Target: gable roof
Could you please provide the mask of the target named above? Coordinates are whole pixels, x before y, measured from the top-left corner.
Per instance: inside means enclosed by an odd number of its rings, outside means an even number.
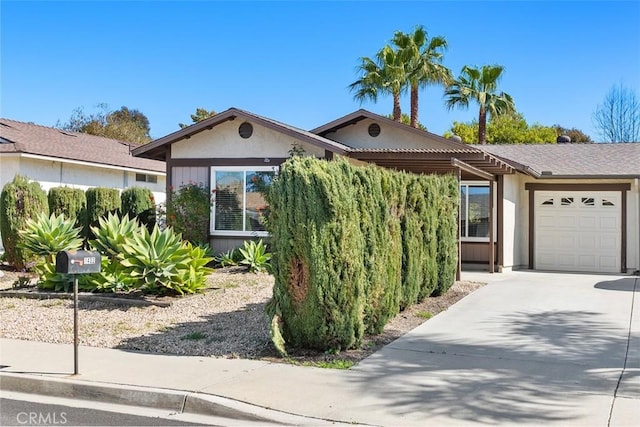
[[[640,143],[594,143],[592,144],[524,144],[502,145],[475,145],[475,147],[499,157],[511,164],[517,169],[536,177],[553,178],[633,178],[640,177]]]
[[[131,149],[138,146],[137,144],[76,132],[70,132],[50,127],[0,118],[0,154],[7,153],[15,153],[47,157],[63,160],[68,160],[84,162],[114,167],[165,173],[165,164],[154,160],[132,157]]]
[[[376,114],[364,109],[360,109],[326,124],[311,130],[310,132],[323,136],[340,129],[358,122],[365,119],[370,119],[375,121],[384,123],[385,125],[400,129],[423,138],[430,138],[442,143],[454,149],[460,149],[464,147],[469,148],[469,146],[461,143],[424,130],[418,129],[403,123],[392,120],[387,117]]]
[[[168,146],[180,140],[187,139],[200,132],[213,129],[213,127],[230,120],[234,120],[238,118],[256,123],[278,132],[285,134],[338,154],[344,154],[349,151],[349,147],[340,143],[325,138],[299,128],[245,111],[235,108],[231,108],[192,125],[146,144],[133,150],[133,155],[153,159],[164,160]]]

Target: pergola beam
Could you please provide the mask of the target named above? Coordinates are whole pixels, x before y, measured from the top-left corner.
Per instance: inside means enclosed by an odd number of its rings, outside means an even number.
[[[472,174],[484,179],[488,181],[495,181],[495,175],[475,167],[456,158],[451,158],[451,165]]]

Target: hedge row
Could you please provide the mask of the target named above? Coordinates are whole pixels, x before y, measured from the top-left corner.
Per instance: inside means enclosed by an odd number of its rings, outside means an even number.
[[[310,158],[294,158],[283,165],[268,195],[271,212],[269,220],[273,253],[272,268],[275,278],[274,296],[267,309],[272,319],[273,337],[281,337],[292,346],[331,350],[348,349],[359,345],[365,332],[380,333],[387,322],[402,309],[431,295],[443,293],[454,283],[457,260],[457,228],[458,186],[455,177],[418,175],[392,171],[376,167],[354,167],[344,161],[327,162]]]
[[[82,227],[84,240],[94,237],[90,235],[90,228],[98,225],[99,218],[103,217],[110,213],[119,213],[126,214],[131,218],[136,218],[151,230],[155,222],[155,203],[152,192],[146,188],[133,187],[126,189],[120,194],[119,190],[108,188],[92,188],[85,191],[66,187],[51,188],[47,194],[37,182],[30,182],[28,178],[17,175],[13,181],[4,186],[0,195],[0,233],[8,262],[15,267],[21,269],[29,267],[30,258],[19,246],[20,237],[18,231],[24,228],[28,219],[35,219],[38,214],[51,212],[57,216],[63,214],[65,218],[75,219],[76,227]]]

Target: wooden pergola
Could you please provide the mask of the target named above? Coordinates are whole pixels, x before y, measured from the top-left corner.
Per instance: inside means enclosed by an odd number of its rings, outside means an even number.
[[[457,149],[354,149],[347,153],[348,157],[387,168],[422,174],[453,174],[458,180],[459,185],[462,180],[481,180],[489,182],[489,273],[495,273],[495,246],[496,234],[494,228],[494,191],[497,190],[499,201],[502,197],[503,191],[503,175],[515,173],[514,167],[504,161],[474,147]],[[461,204],[459,204],[458,221],[458,265],[456,279],[460,281],[462,248],[461,237]],[[501,234],[501,227],[498,227],[498,263],[502,263]],[[502,220],[502,204],[499,203],[497,211],[498,223]],[[496,182],[497,189],[493,189]]]

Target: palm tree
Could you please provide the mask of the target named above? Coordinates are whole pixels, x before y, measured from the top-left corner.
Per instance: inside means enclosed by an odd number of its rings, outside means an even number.
[[[357,81],[349,85],[349,89],[355,93],[354,98],[362,103],[366,99],[370,99],[376,102],[379,94],[390,94],[393,98],[393,120],[400,122],[401,118],[400,95],[405,89],[407,80],[403,64],[400,55],[393,49],[389,45],[385,45],[376,55],[375,61],[367,57],[360,58],[361,62],[357,69],[363,74]]]
[[[408,34],[398,31],[394,34],[393,44],[399,48],[399,54],[404,65],[406,77],[410,85],[411,117],[410,125],[418,128],[418,101],[420,88],[435,84],[449,85],[453,83],[453,78],[450,70],[442,64],[443,51],[447,49],[448,45],[445,37],[437,36],[429,39],[427,32],[422,26],[417,26],[412,34]]]
[[[469,102],[474,99],[479,105],[478,128],[479,144],[486,144],[486,129],[487,113],[493,117],[515,112],[515,105],[513,99],[509,94],[503,92],[497,93],[497,84],[503,73],[504,67],[497,65],[485,65],[480,68],[474,67],[464,66],[459,77],[445,90],[446,104],[449,110],[456,106],[464,108],[468,108]]]

